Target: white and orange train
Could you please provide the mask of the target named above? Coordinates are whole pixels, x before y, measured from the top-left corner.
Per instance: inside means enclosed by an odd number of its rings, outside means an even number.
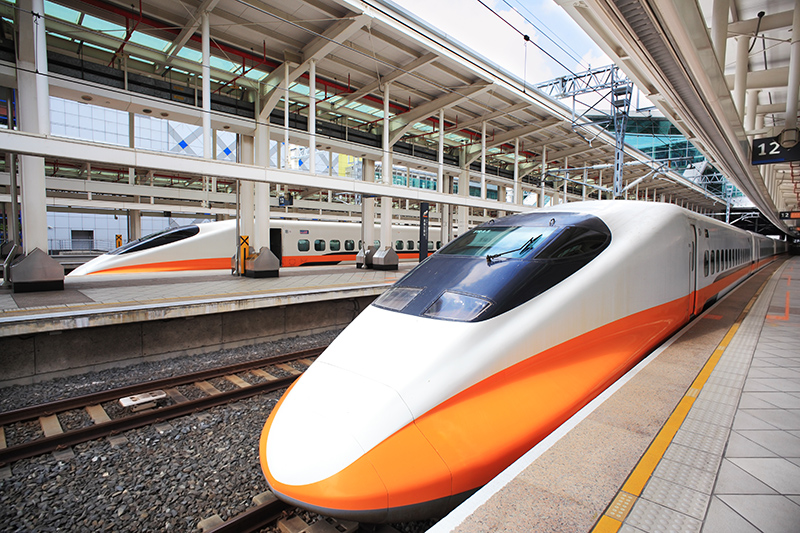
[[[169,229],[141,238],[96,258],[75,269],[68,275],[75,276],[102,273],[132,273],[201,270],[231,269],[231,258],[235,253],[235,220],[187,225]],[[361,245],[361,224],[349,223],[276,219],[270,222],[270,248],[281,260],[281,266],[286,267],[354,262]],[[401,260],[413,260],[419,257],[419,230],[417,226],[393,225],[393,245]],[[441,241],[431,239],[428,243],[428,250],[433,251],[441,246]],[[438,236],[438,229],[431,229],[431,236]],[[375,226],[375,235],[380,235],[380,227]]]
[[[564,205],[499,219],[474,228],[422,262],[362,312],[282,397],[263,427],[259,452],[262,469],[273,492],[283,500],[323,514],[367,522],[403,521],[442,515],[493,478],[641,360],[646,354],[720,297],[784,251],[784,243],[738,229],[669,204],[622,201],[599,201]]]

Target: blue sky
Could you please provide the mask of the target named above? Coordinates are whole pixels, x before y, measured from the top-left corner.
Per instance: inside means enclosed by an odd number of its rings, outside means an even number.
[[[578,73],[596,67],[606,66],[612,62],[591,40],[554,0],[482,0],[491,10],[476,0],[449,0],[442,2],[431,0],[394,0],[395,3],[452,36],[457,40],[532,84],[552,79],[572,71]],[[552,59],[531,43],[526,45],[522,36],[515,29],[529,36],[533,42],[556,59]]]

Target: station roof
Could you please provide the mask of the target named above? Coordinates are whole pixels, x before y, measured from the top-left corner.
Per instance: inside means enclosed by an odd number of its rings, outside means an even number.
[[[405,151],[395,148],[394,163],[435,172],[436,162],[415,153],[415,147],[438,150],[438,111],[445,110],[445,151],[457,157],[460,165],[480,163],[482,125],[486,124],[488,180],[509,187],[508,172],[513,167],[515,139],[520,140],[520,174],[524,181],[540,177],[542,156],[546,146],[547,172],[563,180],[565,165],[571,169],[570,178],[579,182],[585,168],[591,183],[602,173],[604,185],[609,187],[614,165],[614,137],[594,124],[573,121],[571,109],[540,92],[387,0],[188,0],[177,2],[143,0],[136,4],[112,0],[59,0],[46,2],[48,49],[68,57],[97,62],[177,85],[196,88],[201,70],[201,14],[209,12],[212,92],[256,105],[256,120],[268,120],[271,112],[283,110],[283,84],[288,73],[292,114],[308,115],[308,72],[311,61],[316,62],[318,120],[370,135],[379,135],[383,127],[383,92],[388,85],[390,98],[390,142],[412,146]],[[650,160],[641,152],[626,148],[624,180],[697,209],[716,210],[723,203],[702,188]],[[155,99],[143,103],[82,80],[80,86],[54,76],[50,93],[138,113],[147,108],[152,116],[199,117],[198,108]],[[252,135],[254,123],[250,118],[215,114],[214,127]],[[375,153],[359,146],[336,144],[337,151],[358,156]],[[295,181],[311,189],[321,187],[310,177]],[[458,167],[451,163],[445,165],[445,174],[458,175]],[[326,149],[331,143],[317,136],[318,147]],[[13,17],[13,6],[4,5],[4,15]],[[303,137],[292,132],[293,142],[302,143]]]
[[[779,211],[798,209],[798,194],[795,183],[800,181],[800,162],[786,162],[755,166],[750,163],[753,139],[776,137],[786,128],[787,94],[797,98],[800,81],[800,48],[791,26],[800,27],[800,8],[795,0],[731,0],[727,2],[707,0],[581,0],[556,0],[647,95],[650,99],[710,161],[744,192],[771,222],[785,232],[788,228],[779,218]],[[717,53],[714,45],[715,25],[721,29],[719,42],[725,43],[725,53]],[[722,24],[714,25],[714,5],[723,6]],[[793,52],[797,66],[791,81],[789,64]],[[744,82],[736,83],[737,69]],[[787,109],[797,112],[796,102]]]

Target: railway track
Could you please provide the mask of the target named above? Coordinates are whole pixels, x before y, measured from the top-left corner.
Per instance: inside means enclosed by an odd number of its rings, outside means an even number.
[[[326,347],[311,349],[138,384],[10,411],[0,414],[0,467],[19,460],[51,452],[63,451],[76,444],[105,437],[118,435],[122,432],[179,417],[260,394],[271,392],[287,387],[302,373]],[[6,447],[5,427],[38,419],[43,437]],[[85,411],[92,423],[76,429],[64,430],[58,417],[77,411]],[[303,366],[303,370],[288,364],[293,362]],[[128,407],[120,407],[120,400]],[[191,400],[188,396],[198,396]]]

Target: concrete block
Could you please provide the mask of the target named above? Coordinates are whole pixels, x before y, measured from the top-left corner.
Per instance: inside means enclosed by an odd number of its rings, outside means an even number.
[[[234,342],[283,334],[285,330],[285,307],[268,308],[240,311],[232,313],[226,313],[222,315],[222,333],[224,342]]]
[[[70,330],[37,334],[35,338],[36,362],[36,373],[55,372],[73,368],[78,368],[141,357],[142,347],[141,338],[142,324],[128,324],[122,325]]]
[[[215,346],[222,342],[222,316],[218,314],[212,314],[176,319],[146,322],[143,326],[142,333],[142,352],[144,356],[159,355],[196,349],[208,346]]]
[[[33,376],[35,372],[35,344],[34,337],[2,337],[0,340],[0,364],[3,370],[3,379],[16,379],[26,377]]]

